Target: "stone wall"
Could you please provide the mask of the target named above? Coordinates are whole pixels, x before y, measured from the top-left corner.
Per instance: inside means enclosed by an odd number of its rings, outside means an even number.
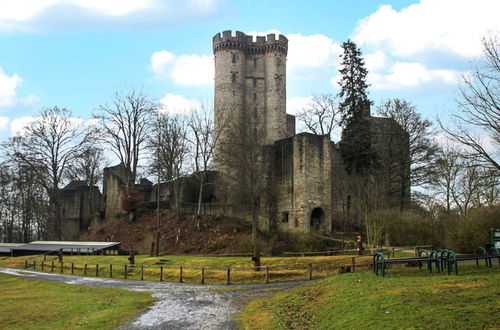
[[[110,218],[125,214],[121,206],[123,192],[126,186],[126,182],[124,174],[125,168],[121,165],[117,165],[112,167],[108,167],[104,169],[103,182],[103,197],[105,218]]]
[[[73,240],[78,239],[79,231],[88,229],[92,220],[101,209],[102,205],[101,194],[98,188],[94,186],[88,186],[84,181],[73,181],[61,190],[62,210],[63,223],[62,224],[62,235],[67,239]]]

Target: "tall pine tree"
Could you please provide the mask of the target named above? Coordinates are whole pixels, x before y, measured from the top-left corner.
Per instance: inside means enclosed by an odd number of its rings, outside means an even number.
[[[339,97],[341,101],[339,106],[342,114],[342,122],[343,126],[342,139],[340,143],[340,148],[346,167],[347,173],[364,173],[368,171],[376,165],[376,153],[372,146],[369,119],[371,102],[368,98],[367,93],[368,84],[366,82],[367,70],[361,52],[355,43],[350,40],[342,44],[343,50],[341,68],[339,71],[341,76]]]

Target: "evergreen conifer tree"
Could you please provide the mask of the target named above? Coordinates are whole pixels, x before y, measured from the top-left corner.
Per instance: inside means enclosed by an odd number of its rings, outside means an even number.
[[[371,102],[368,98],[367,93],[368,84],[366,82],[367,70],[361,52],[355,43],[350,40],[348,40],[342,44],[343,50],[341,68],[339,71],[341,75],[339,96],[340,100],[340,110],[342,114],[342,122],[343,126],[342,139],[340,143],[340,148],[346,167],[347,172],[350,174],[354,172],[359,173],[367,172],[376,165],[376,153],[372,146],[369,119]]]

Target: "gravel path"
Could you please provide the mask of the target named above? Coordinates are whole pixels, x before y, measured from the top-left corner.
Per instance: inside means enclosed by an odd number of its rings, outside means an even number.
[[[269,284],[241,285],[220,286],[210,285],[193,285],[163,282],[133,281],[88,277],[82,277],[70,275],[1,268],[0,273],[41,280],[90,286],[125,289],[135,291],[144,291],[149,292],[158,300],[147,311],[138,317],[130,324],[122,328],[127,330],[132,329],[237,329],[236,323],[231,318],[250,300],[272,293],[297,286],[306,282],[293,282]]]

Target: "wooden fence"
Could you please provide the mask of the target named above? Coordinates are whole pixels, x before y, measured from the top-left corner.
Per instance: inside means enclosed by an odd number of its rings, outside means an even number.
[[[259,268],[251,267],[210,267],[176,266],[114,264],[84,263],[49,261],[25,260],[24,268],[41,271],[75,275],[126,279],[204,284],[236,284],[269,283],[303,280],[310,280],[344,272],[352,272],[362,269],[369,269],[371,265],[371,257],[367,256],[348,257],[322,261],[279,265],[263,265]]]

